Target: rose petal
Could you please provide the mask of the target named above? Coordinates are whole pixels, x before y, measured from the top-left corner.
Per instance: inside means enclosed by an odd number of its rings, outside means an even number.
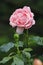
[[[17,27],[16,32],[16,33],[21,34],[23,34],[24,28]]]

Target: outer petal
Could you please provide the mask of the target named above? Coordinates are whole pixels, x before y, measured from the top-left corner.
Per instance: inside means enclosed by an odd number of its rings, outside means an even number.
[[[35,23],[35,20],[34,19],[32,25],[36,24]]]
[[[9,24],[13,27],[17,26],[15,23],[11,22]]]
[[[28,29],[32,27],[32,22],[29,22],[26,26],[25,24],[25,29]]]
[[[23,33],[24,29],[25,28],[17,27],[16,32],[16,33],[21,34]]]
[[[22,13],[23,10],[20,8],[18,10],[17,8],[13,14],[15,14],[13,15],[20,13]]]
[[[25,6],[24,5],[23,10],[28,13],[29,12],[31,11],[30,7]]]

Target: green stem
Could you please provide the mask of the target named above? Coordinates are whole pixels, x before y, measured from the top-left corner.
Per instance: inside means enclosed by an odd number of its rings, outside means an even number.
[[[27,45],[28,43],[28,28],[26,32],[27,38]]]
[[[17,46],[17,53],[20,54],[20,51],[18,46],[19,40],[16,42]]]
[[[17,53],[20,54],[20,51],[18,47],[17,48]]]
[[[28,30],[27,28],[26,33],[24,33],[24,37],[25,41],[23,42],[27,45],[26,48],[28,45]]]

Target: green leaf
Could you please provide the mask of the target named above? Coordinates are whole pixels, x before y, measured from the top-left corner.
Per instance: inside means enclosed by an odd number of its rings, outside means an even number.
[[[30,48],[26,48],[22,51],[32,51],[32,49]]]
[[[24,62],[20,59],[16,57],[15,58],[14,56],[13,61],[11,65],[24,65]]]
[[[0,63],[4,63],[3,64],[7,62],[11,59],[13,58],[11,57],[4,57],[2,61],[0,61]]]
[[[3,52],[7,52],[12,48],[14,47],[14,43],[10,42],[7,44],[3,44],[5,45],[0,46],[0,51]]]
[[[39,45],[43,45],[42,38],[38,36],[37,36],[35,37],[34,38],[35,42]]]
[[[20,40],[18,44],[14,44],[16,48],[17,47],[23,47],[23,41],[22,43]]]
[[[39,45],[43,45],[43,37],[35,36],[30,36],[29,38],[28,45],[33,46],[37,46],[37,43]]]
[[[23,51],[23,53],[29,60],[31,58],[31,54],[28,52]]]
[[[19,47],[23,47],[23,42],[21,41],[19,41]]]
[[[13,52],[12,52],[8,55],[11,56],[15,53]]]

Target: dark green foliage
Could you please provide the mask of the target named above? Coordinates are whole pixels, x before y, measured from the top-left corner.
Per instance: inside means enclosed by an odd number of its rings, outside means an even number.
[[[24,48],[24,46],[25,44],[21,41],[20,40],[18,44],[10,42],[10,43],[5,44],[1,46],[0,47],[0,52],[4,52],[7,53],[8,55],[5,57],[0,61],[0,65],[1,63],[4,64],[6,63],[9,62],[9,60],[13,59],[13,63],[12,61],[11,65],[16,65],[14,64],[19,65],[17,64],[21,65],[20,64],[22,65],[27,64],[25,65],[30,64],[34,61],[32,59],[36,57],[43,61],[43,37],[36,36],[30,35],[32,36],[29,36],[28,44],[27,48]],[[38,54],[38,52],[42,47],[42,49]],[[13,47],[14,50],[12,50]],[[18,49],[19,47],[19,51]],[[27,46],[27,43],[26,44]],[[39,50],[38,51],[38,49],[39,49]],[[12,52],[10,52],[9,51],[10,51]],[[9,52],[9,53],[9,55],[8,53]],[[33,52],[34,52],[34,53],[33,54]],[[36,52],[37,52],[37,53],[36,54]],[[41,53],[41,54],[40,55],[40,53]]]

